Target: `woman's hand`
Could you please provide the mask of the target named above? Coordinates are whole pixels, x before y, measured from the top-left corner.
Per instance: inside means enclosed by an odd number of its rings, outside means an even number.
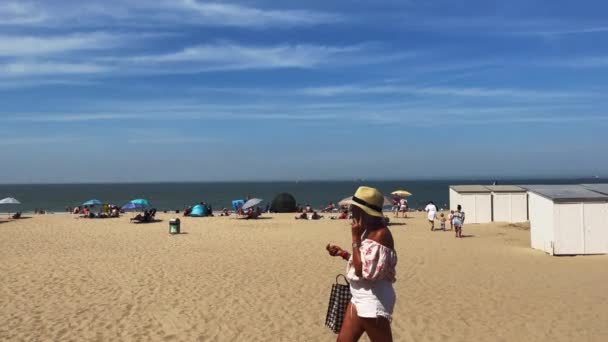
[[[363,226],[364,224],[363,219],[363,215],[362,215],[357,219],[358,218],[353,218],[352,226],[351,227],[353,238],[354,239],[356,238],[355,237],[360,240],[363,232]]]
[[[340,256],[343,252],[342,248],[339,248],[341,247],[329,244],[325,247],[328,252],[330,256]]]

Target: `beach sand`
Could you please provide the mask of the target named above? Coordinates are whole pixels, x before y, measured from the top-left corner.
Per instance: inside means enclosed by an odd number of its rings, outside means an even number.
[[[330,242],[346,247],[350,245],[350,230],[347,220],[295,221],[292,214],[265,215],[266,219],[247,221],[223,217],[182,219],[183,235],[168,235],[168,220],[175,215],[158,214],[162,222],[151,224],[130,224],[127,215],[117,219],[76,219],[70,215],[44,215],[10,222],[0,221],[0,270],[2,277],[0,291],[0,340],[25,341],[333,341],[336,337],[324,324],[330,288],[337,274],[344,273],[345,263],[337,258],[330,258],[323,247]],[[396,284],[397,301],[392,326],[396,341],[608,341],[608,256],[552,257],[530,248],[530,233],[525,227],[502,224],[466,225],[464,231],[467,238],[456,240],[451,232],[430,232],[423,215],[417,213],[414,218],[396,219],[392,229],[399,258]]]

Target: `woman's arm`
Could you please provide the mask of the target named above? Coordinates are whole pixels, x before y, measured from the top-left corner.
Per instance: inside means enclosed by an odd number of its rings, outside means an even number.
[[[361,246],[361,237],[363,226],[363,216],[358,220],[355,219],[352,225],[352,243],[353,251],[352,255],[353,265],[357,277],[362,277],[362,264],[360,248]]]

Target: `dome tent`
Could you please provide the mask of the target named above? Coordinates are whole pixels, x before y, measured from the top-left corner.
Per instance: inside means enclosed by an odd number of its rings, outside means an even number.
[[[208,211],[206,207],[202,205],[198,204],[193,207],[190,216],[195,217],[203,217],[208,215]]]
[[[296,212],[296,200],[291,194],[287,193],[279,193],[273,200],[271,206],[271,212],[284,213],[291,213]]]

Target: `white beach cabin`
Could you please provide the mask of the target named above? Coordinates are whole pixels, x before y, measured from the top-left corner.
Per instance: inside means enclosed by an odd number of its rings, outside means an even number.
[[[596,184],[583,184],[581,185],[587,189],[607,195],[608,195],[608,184],[604,183],[600,183]]]
[[[460,203],[465,214],[465,224],[470,223],[486,223],[491,222],[492,219],[491,190],[485,186],[479,185],[455,185],[450,187],[449,193],[450,205],[450,210],[455,210]]]
[[[590,190],[580,185],[529,185],[521,187],[528,189],[529,212],[532,248],[542,250],[552,255],[604,254],[608,253],[608,195]]]
[[[486,186],[492,193],[492,221],[497,222],[519,223],[528,221],[528,208],[527,191],[519,186],[509,185],[491,185]]]

